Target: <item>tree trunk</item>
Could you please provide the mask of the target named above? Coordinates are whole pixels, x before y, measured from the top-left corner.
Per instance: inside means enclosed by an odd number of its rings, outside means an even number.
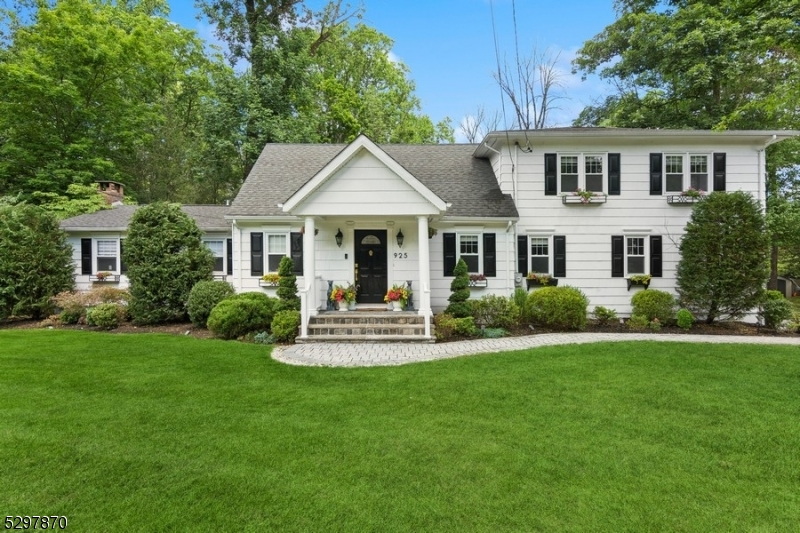
[[[771,246],[770,267],[770,277],[768,287],[771,290],[777,290],[778,263],[778,248],[775,244]]]

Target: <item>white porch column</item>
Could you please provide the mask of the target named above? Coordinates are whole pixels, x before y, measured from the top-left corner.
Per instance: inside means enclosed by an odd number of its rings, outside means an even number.
[[[315,252],[315,219],[312,217],[306,217],[305,222],[303,242],[303,270],[304,282],[301,291],[304,292],[304,296],[301,300],[301,337],[307,337],[308,333],[308,317],[315,315],[318,303],[318,297],[316,289]]]
[[[428,220],[427,216],[418,216],[419,266],[420,297],[417,301],[419,302],[419,314],[425,316],[425,335],[429,338],[431,334],[430,323],[430,318],[432,314],[430,298],[430,259],[428,231]]]

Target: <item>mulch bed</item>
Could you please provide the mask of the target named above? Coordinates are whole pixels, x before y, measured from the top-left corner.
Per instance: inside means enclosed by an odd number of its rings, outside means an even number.
[[[729,335],[800,337],[797,332],[777,331],[742,322],[720,322],[710,325],[697,322],[690,330],[684,330],[676,326],[668,327],[663,327],[658,331],[646,330],[632,330],[625,325],[616,322],[601,326],[590,320],[584,332],[605,333],[650,333],[654,335],[665,334]],[[198,338],[213,338],[213,334],[206,329],[198,328],[190,323],[174,323],[151,326],[136,326],[127,322],[116,329],[108,331],[112,333],[158,333],[174,335],[183,335]],[[0,323],[0,329],[32,329],[49,327],[49,323],[36,320],[17,318],[13,318]],[[509,332],[509,336],[522,336],[558,332],[544,328],[528,326],[523,326]],[[52,325],[58,329],[73,330],[102,331],[98,328],[86,325]],[[464,340],[458,337],[449,340]]]

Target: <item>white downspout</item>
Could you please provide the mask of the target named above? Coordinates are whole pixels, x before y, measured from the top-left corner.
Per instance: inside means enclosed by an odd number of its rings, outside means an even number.
[[[506,262],[507,266],[506,271],[506,296],[510,298],[512,296],[514,289],[514,269],[510,266],[514,264],[513,260],[514,256],[512,249],[511,231],[513,227],[513,221],[509,220],[506,229]]]
[[[517,174],[518,152],[518,146],[515,142],[514,149],[514,153],[512,163],[512,198],[516,204],[517,196]]]

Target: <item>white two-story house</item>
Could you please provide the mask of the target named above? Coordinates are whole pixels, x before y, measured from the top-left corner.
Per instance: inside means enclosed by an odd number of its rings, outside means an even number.
[[[471,290],[475,299],[487,294],[511,295],[517,287],[527,288],[528,272],[550,274],[559,284],[579,287],[590,299],[590,309],[600,304],[628,316],[632,292],[643,288],[628,283],[632,275],[651,275],[650,287],[674,292],[678,245],[696,199],[685,192],[691,189],[706,191],[745,190],[764,204],[766,146],[798,134],[791,131],[712,131],[581,128],[558,129],[492,132],[479,145],[377,145],[363,135],[347,145],[267,144],[231,206],[184,206],[186,212],[197,219],[218,259],[214,274],[229,281],[237,291],[274,291],[260,280],[265,273],[274,272],[283,255],[293,258],[302,302],[303,337],[310,317],[328,308],[327,291],[331,283],[359,285],[357,302],[363,306],[381,305],[387,289],[396,284],[411,284],[414,310],[425,318],[427,336],[431,314],[446,308],[455,263],[462,258],[477,280]],[[120,286],[126,286],[122,261],[102,263],[101,258],[120,253],[132,207],[125,206],[63,221],[76,251],[76,279],[80,288],[89,287],[100,270],[111,272]]]

